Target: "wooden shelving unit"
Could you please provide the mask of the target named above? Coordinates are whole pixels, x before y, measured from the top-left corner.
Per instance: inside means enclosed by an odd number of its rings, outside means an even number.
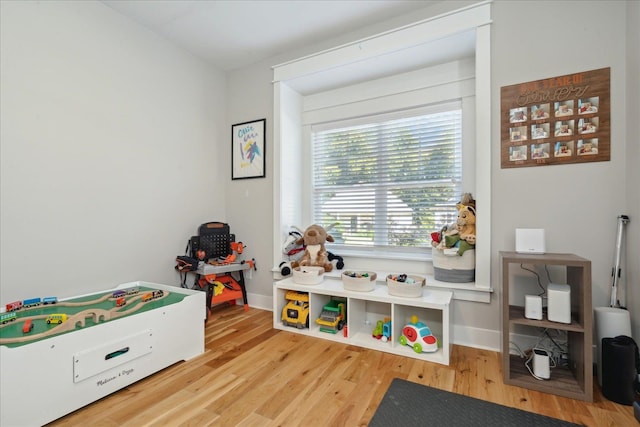
[[[524,254],[513,252],[500,252],[502,299],[502,341],[503,381],[508,384],[585,401],[593,402],[592,343],[591,261],[572,254]],[[566,324],[544,320],[534,320],[524,317],[524,306],[513,306],[509,304],[509,296],[510,288],[515,285],[510,282],[510,264],[549,265],[564,266],[566,270],[566,281],[571,287],[571,324]],[[553,368],[550,380],[540,380],[533,378],[527,369],[522,358],[509,354],[510,333],[515,325],[522,325],[534,328],[546,328],[566,331],[568,336],[569,368]]]

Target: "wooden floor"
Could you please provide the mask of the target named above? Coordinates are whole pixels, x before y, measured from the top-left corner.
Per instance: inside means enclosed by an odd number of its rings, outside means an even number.
[[[272,312],[251,308],[247,313],[239,306],[219,305],[206,324],[204,354],[187,362],[181,362],[53,422],[51,426],[367,426],[392,379],[396,377],[465,395],[589,426],[638,426],[631,406],[618,405],[603,398],[596,385],[593,404],[502,384],[500,353],[453,345],[450,367],[272,329]]]

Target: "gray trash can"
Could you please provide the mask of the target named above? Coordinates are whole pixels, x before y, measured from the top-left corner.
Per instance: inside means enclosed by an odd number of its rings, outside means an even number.
[[[632,338],[627,336],[618,336],[614,338],[602,338],[602,393],[608,399],[617,403],[625,405],[632,405],[635,399],[635,396],[638,385],[638,374],[640,371],[640,357],[638,351],[638,346]]]

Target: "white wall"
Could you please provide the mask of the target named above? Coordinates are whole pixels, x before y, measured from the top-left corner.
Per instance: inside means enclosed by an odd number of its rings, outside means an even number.
[[[171,284],[180,283],[174,268],[176,255],[182,254],[188,239],[202,222],[225,219],[225,181],[219,166],[228,158],[219,145],[229,141],[225,112],[225,75],[96,1],[1,2],[1,96],[1,192],[0,300],[6,302],[36,296],[69,296],[109,288],[124,282],[141,280]]]
[[[627,34],[624,25],[628,1],[592,1],[579,4],[572,1],[555,1],[552,8],[535,1],[495,1],[492,7],[492,112],[493,116],[492,183],[492,285],[495,290],[490,304],[454,301],[454,341],[494,348],[499,346],[501,292],[499,288],[498,251],[514,249],[514,229],[521,226],[546,228],[547,232],[547,248],[549,252],[571,252],[592,260],[594,306],[607,305],[617,216],[629,208],[628,195],[636,193],[637,172],[627,172],[627,165],[638,164],[638,151],[627,147],[628,118],[626,101],[627,61],[624,41]],[[607,162],[501,170],[500,165],[500,87],[513,84],[604,67],[611,67],[611,161]],[[403,20],[396,19],[329,41],[323,41],[300,52],[278,57],[229,74],[228,79],[229,106],[228,115],[231,123],[265,116],[272,123],[271,66],[391,28]],[[227,211],[230,221],[252,226],[256,233],[250,239],[267,242],[271,237],[272,203],[266,191],[271,191],[272,175],[267,170],[267,180],[232,183]],[[249,292],[271,297],[271,276],[264,267],[250,285]],[[264,204],[257,210],[244,210],[238,202],[246,192],[257,193]],[[442,12],[444,7],[455,8],[462,4],[446,2],[409,17],[414,21]],[[266,246],[260,259],[271,259]],[[637,16],[627,24],[638,27]],[[638,96],[629,101],[637,107]],[[271,165],[271,154],[267,153],[267,162]],[[626,160],[630,154],[635,160]]]
[[[520,2],[498,1],[494,7],[493,46],[493,88],[497,102],[501,86],[606,67],[611,67],[611,158],[609,162],[514,169],[500,169],[500,150],[494,150],[493,185],[493,247],[497,250],[513,248],[514,228],[525,226],[546,229],[548,252],[575,253],[592,261],[592,306],[608,306],[610,275],[612,266],[618,215],[625,213],[628,207],[625,195],[631,183],[626,181],[627,131],[626,122],[633,117],[627,115],[626,101],[625,18],[627,2],[622,1],[577,3],[569,1],[553,2],[552,13],[545,13],[542,20],[540,2]],[[499,104],[494,102],[494,140],[499,141]],[[565,34],[580,41],[576,44],[558,43]],[[492,277],[498,279],[498,265],[494,263]]]

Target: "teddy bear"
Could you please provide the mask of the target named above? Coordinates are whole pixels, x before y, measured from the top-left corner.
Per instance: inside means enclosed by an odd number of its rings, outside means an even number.
[[[476,238],[476,222],[475,207],[476,203],[470,193],[465,193],[460,202],[456,204],[458,215],[455,223],[442,228],[440,232],[436,232],[432,233],[432,244],[435,248],[451,253],[456,253],[461,256],[466,250],[475,248]]]
[[[297,261],[291,263],[292,268],[303,266],[319,266],[324,268],[325,272],[329,272],[333,270],[333,265],[330,261],[325,246],[325,242],[334,242],[334,238],[320,225],[315,224],[306,228],[301,238],[297,239],[296,243],[305,245],[303,256]]]

